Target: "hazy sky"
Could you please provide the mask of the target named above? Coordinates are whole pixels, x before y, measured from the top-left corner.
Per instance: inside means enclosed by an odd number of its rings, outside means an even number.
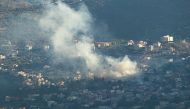
[[[110,37],[111,36],[116,38],[125,39],[159,39],[159,37],[168,34],[170,34],[180,38],[181,37],[183,38],[190,37],[190,4],[190,0],[83,0],[87,5],[95,20],[97,25],[95,32],[97,37],[101,39],[109,39]],[[4,3],[5,4],[4,2],[0,2],[0,3]],[[20,1],[24,1],[26,0],[22,0]],[[0,6],[2,8],[3,4],[2,6]]]
[[[91,11],[96,18],[96,20],[102,23],[103,22],[108,27],[111,34],[117,38],[121,38],[125,39],[136,38],[140,39],[149,38],[157,39],[161,36],[167,34],[171,34],[176,36],[177,37],[190,37],[190,5],[190,1],[188,0],[103,0],[105,2],[100,2],[101,0],[97,0],[98,1],[104,5],[102,6],[98,5],[94,5],[91,0],[90,0],[86,3],[88,4]]]

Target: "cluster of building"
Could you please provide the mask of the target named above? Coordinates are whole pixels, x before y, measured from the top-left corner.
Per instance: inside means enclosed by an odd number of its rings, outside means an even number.
[[[76,72],[73,77],[55,81],[50,80],[47,75],[50,72],[56,72],[60,70],[54,66],[48,60],[51,52],[51,46],[47,43],[39,43],[42,45],[37,45],[30,41],[26,41],[26,43],[19,45],[18,44],[5,39],[0,45],[0,71],[14,76],[23,81],[18,87],[20,92],[26,92],[22,95],[5,95],[3,100],[0,100],[0,107],[10,108],[31,109],[37,108],[56,109],[64,108],[69,109],[77,108],[78,109],[114,109],[118,108],[123,109],[127,107],[131,109],[142,109],[153,108],[158,109],[171,108],[186,109],[190,108],[189,93],[190,88],[189,83],[186,79],[190,76],[188,72],[190,67],[189,68],[190,51],[189,53],[190,45],[188,40],[179,40],[174,41],[170,36],[164,36],[162,40],[151,44],[145,41],[135,41],[131,40],[127,41],[122,41],[122,43],[106,42],[95,42],[95,47],[102,48],[105,52],[109,48],[120,48],[124,51],[124,55],[128,54],[126,50],[133,51],[141,51],[143,47],[143,53],[139,55],[138,52],[128,56],[136,59],[142,72],[141,77],[130,77],[123,80],[100,78],[96,78],[93,73],[89,72],[84,79],[82,73]],[[125,46],[118,46],[120,43]],[[0,75],[4,75],[1,72]]]
[[[154,42],[141,40],[141,41],[130,40],[106,41],[94,42],[95,47],[105,52],[109,54],[116,53],[120,50],[119,54],[127,55],[137,61],[138,65],[142,72],[140,76],[136,76],[129,77],[123,80],[100,78],[95,77],[93,73],[89,72],[85,77],[79,72],[74,73],[72,77],[54,81],[47,77],[50,72],[63,71],[52,65],[51,61],[48,60],[51,56],[51,46],[48,42],[40,43],[35,43],[32,41],[27,41],[23,43],[20,43],[5,39],[0,39],[0,75],[9,75],[11,79],[12,76],[16,79],[10,80],[12,83],[20,81],[22,82],[14,87],[18,87],[17,93],[8,93],[8,91],[14,88],[6,89],[7,93],[5,95],[0,94],[0,109],[63,109],[127,109],[125,108],[134,109],[190,109],[190,83],[188,80],[190,76],[189,72],[190,70],[190,41],[186,40],[174,40],[174,37],[170,35],[166,35],[161,38],[161,40]],[[23,0],[2,0],[0,3],[0,7],[5,6],[6,11],[13,11],[17,9],[32,8],[30,3]],[[6,13],[0,11],[0,20],[4,18]],[[7,29],[0,25],[0,35]],[[73,0],[67,3],[74,3],[82,1],[80,0],[76,1]],[[3,89],[3,86],[0,90],[4,94]],[[135,51],[135,54],[130,52]]]
[[[41,73],[33,74],[28,73],[23,71],[19,71],[17,74],[19,75],[17,76],[20,76],[24,78],[24,79],[23,83],[28,86],[30,87],[41,86],[45,85],[49,86],[50,85],[54,85],[54,83],[51,83],[48,79],[44,78],[42,74]]]
[[[189,81],[185,81],[187,77],[189,77],[188,69],[188,65],[183,64],[179,67],[185,66],[186,71],[182,71],[174,69],[156,69],[156,71],[150,71],[144,75],[141,79],[133,77],[134,78],[129,78],[125,80],[117,80],[111,79],[111,80],[96,78],[92,80],[81,80],[58,82],[65,85],[52,85],[48,87],[45,87],[45,91],[41,89],[43,91],[36,92],[35,89],[40,90],[37,87],[30,89],[33,93],[29,93],[25,96],[5,96],[5,102],[11,104],[13,101],[17,103],[24,103],[19,107],[32,108],[36,108],[57,109],[61,108],[70,109],[76,108],[87,109],[114,109],[119,108],[123,109],[127,107],[131,109],[144,109],[149,108],[162,109],[169,108],[186,109],[190,108],[189,91],[190,88]],[[42,104],[37,104],[40,102]]]
[[[170,35],[166,35],[162,37],[160,42],[159,40],[158,42],[153,44],[153,45],[150,44],[146,41],[141,40],[139,41],[130,40],[126,41],[120,40],[122,41],[111,41],[105,42],[107,41],[103,42],[95,42],[95,46],[99,48],[104,47],[109,47],[121,45],[130,46],[135,46],[139,48],[144,48],[148,46],[152,46],[150,47],[156,46],[161,47],[162,43],[173,43],[174,41],[174,37]]]

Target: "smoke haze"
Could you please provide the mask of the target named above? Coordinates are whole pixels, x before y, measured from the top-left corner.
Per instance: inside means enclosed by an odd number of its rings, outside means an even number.
[[[63,70],[57,74],[56,70],[54,75],[60,75],[60,73],[67,74],[69,71],[69,75],[74,75],[77,71],[84,75],[88,75],[89,72],[98,77],[104,77],[121,78],[138,73],[137,63],[132,61],[126,56],[118,58],[111,57],[96,53],[94,43],[95,39],[94,35],[97,29],[97,26],[94,27],[94,20],[86,5],[82,2],[77,8],[72,8],[68,5],[59,1],[56,5],[52,4],[44,3],[49,5],[47,5],[43,8],[42,13],[24,13],[17,15],[12,14],[8,16],[8,21],[6,22],[8,25],[7,30],[4,35],[9,39],[20,42],[25,41],[35,41],[40,42],[40,40],[44,40],[50,42],[53,47],[53,57],[50,59],[54,62],[51,64],[62,66]],[[99,27],[100,30],[103,27]]]
[[[73,71],[86,72],[86,73],[89,71],[95,73],[93,74],[97,76],[122,77],[133,74],[137,73],[137,63],[133,62],[126,56],[123,58],[116,59],[116,58],[105,56],[95,53],[94,49],[93,30],[92,26],[93,22],[93,20],[92,16],[88,10],[88,8],[83,4],[76,9],[73,9],[67,5],[63,3],[59,2],[58,5],[54,6],[49,6],[48,11],[47,9],[43,16],[40,20],[40,24],[42,28],[46,31],[51,31],[52,34],[50,38],[53,44],[54,50],[54,52],[60,63],[63,63],[63,65],[68,66],[72,66],[71,68],[76,70]],[[70,62],[70,65],[66,64]]]

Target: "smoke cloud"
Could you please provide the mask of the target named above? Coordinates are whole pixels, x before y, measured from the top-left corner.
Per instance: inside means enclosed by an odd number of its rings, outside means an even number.
[[[130,60],[127,56],[120,58],[115,58],[98,54],[94,51],[95,46],[94,48],[93,28],[92,26],[94,22],[93,23],[93,18],[85,4],[81,4],[77,9],[72,8],[66,4],[60,2],[56,5],[54,5],[48,6],[46,12],[41,16],[43,16],[40,20],[40,25],[43,30],[49,33],[50,37],[53,47],[54,53],[56,58],[56,62],[62,63],[63,67],[69,67],[73,71],[80,72],[86,74],[90,72],[94,73],[95,76],[112,77],[120,78],[125,77],[129,75],[133,75],[137,73],[138,72],[137,63]]]

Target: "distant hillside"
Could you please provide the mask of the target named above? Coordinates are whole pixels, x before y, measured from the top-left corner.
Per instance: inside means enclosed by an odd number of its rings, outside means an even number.
[[[0,4],[1,10],[8,9],[10,10],[20,8],[27,8],[31,6],[31,5],[28,1],[24,0],[6,0],[4,1],[0,1]]]

